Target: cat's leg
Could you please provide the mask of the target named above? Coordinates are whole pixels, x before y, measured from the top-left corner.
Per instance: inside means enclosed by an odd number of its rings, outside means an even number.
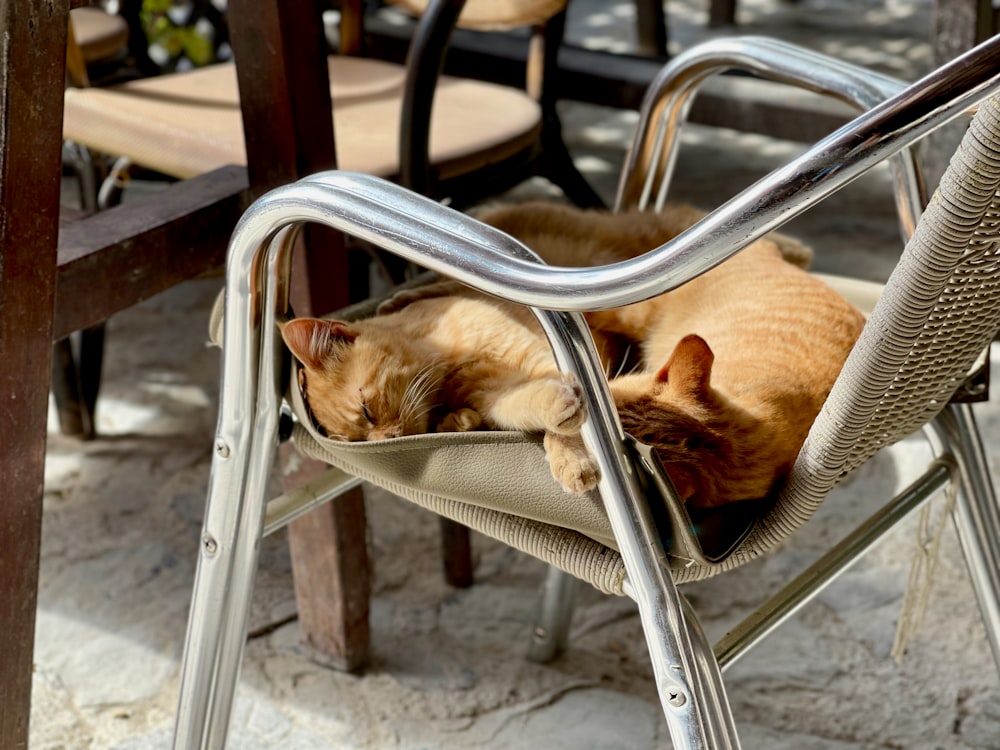
[[[483,418],[478,412],[470,408],[462,408],[446,415],[437,426],[436,432],[458,432],[473,431],[482,427],[483,423]]]
[[[447,296],[460,293],[468,288],[459,282],[447,279],[397,291],[391,297],[380,303],[376,310],[376,315],[384,315],[398,311],[419,300]]]
[[[480,410],[495,426],[530,431],[548,431],[553,433],[570,435],[578,433],[586,417],[586,411],[582,398],[582,391],[573,378],[552,376],[508,383],[503,387],[486,387],[478,395],[481,400]]]
[[[580,435],[562,435],[546,431],[543,443],[553,477],[568,491],[575,493],[582,493],[595,487],[600,477],[599,468],[587,450]]]

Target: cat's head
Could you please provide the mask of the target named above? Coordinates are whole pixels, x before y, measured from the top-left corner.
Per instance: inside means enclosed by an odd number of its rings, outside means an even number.
[[[316,422],[329,437],[349,441],[375,440],[427,432],[429,416],[439,392],[443,371],[430,354],[416,343],[382,328],[314,318],[297,318],[282,325],[281,332],[286,345],[302,365],[303,386],[308,404]]]
[[[681,499],[699,504],[701,500],[715,494],[710,472],[704,470],[714,456],[723,456],[729,449],[729,440],[706,423],[717,405],[718,396],[711,390],[710,379],[714,355],[705,341],[697,335],[689,335],[680,341],[666,364],[657,371],[633,373],[613,379],[610,385],[623,428],[640,441],[654,447]]]

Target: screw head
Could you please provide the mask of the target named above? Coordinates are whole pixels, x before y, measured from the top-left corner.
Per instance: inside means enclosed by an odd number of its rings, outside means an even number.
[[[684,693],[677,690],[670,690],[668,693],[668,703],[675,708],[679,708],[686,704],[686,696]]]
[[[218,549],[218,544],[216,540],[210,536],[207,535],[203,537],[202,542],[204,551],[209,555],[214,555]]]
[[[215,449],[218,456],[222,458],[228,458],[230,455],[230,449],[227,443],[223,439],[219,438],[216,442]]]

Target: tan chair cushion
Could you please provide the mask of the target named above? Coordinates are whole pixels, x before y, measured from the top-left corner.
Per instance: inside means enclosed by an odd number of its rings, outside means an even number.
[[[501,30],[542,23],[561,11],[566,6],[566,0],[468,0],[458,20],[458,27],[482,30]],[[389,0],[394,4],[417,16],[426,11],[430,0]]]
[[[178,178],[188,178],[228,164],[246,164],[235,67],[231,64],[221,64],[184,73],[146,79],[108,88],[68,91],[66,95],[64,137],[105,153],[129,157],[135,163]],[[465,173],[515,154],[535,143],[541,118],[539,105],[517,89],[443,76],[436,93],[431,132],[431,159],[441,178]],[[338,167],[394,179],[398,174],[398,138],[404,70],[401,66],[372,59],[332,56],[329,61]]]
[[[81,7],[70,10],[70,17],[75,38],[86,63],[92,63],[113,57],[126,47],[129,36],[128,26],[120,16],[108,13],[100,8],[94,7]]]

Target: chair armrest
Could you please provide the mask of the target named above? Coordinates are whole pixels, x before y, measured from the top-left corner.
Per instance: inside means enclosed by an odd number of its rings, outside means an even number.
[[[533,261],[527,248],[497,230],[377,178],[344,172],[324,172],[271,192],[249,209],[234,234],[230,256],[230,277],[249,278],[254,264],[247,249],[257,248],[281,226],[296,221],[319,221],[356,235],[416,263],[491,294],[533,307],[569,311],[610,308],[637,302],[673,289],[706,271],[860,176],[874,165],[905,148],[1000,89],[1000,37],[995,37],[900,92],[819,142],[794,161],[757,182],[673,240],[637,258],[598,268],[545,267]],[[277,200],[295,210],[271,211]]]

